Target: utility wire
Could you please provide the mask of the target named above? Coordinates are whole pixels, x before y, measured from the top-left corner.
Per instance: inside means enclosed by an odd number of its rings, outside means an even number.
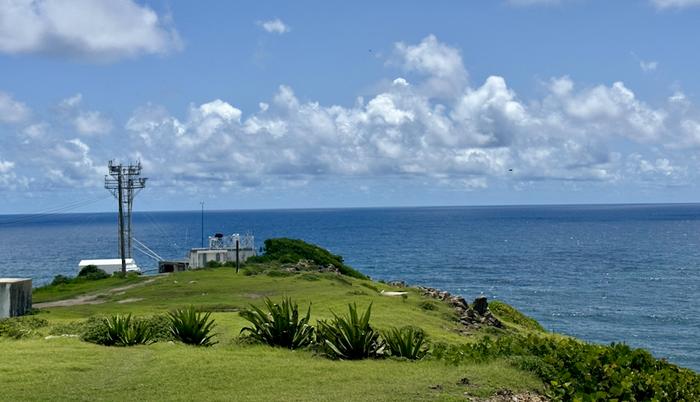
[[[96,203],[110,197],[110,195],[93,199],[74,201],[65,205],[51,209],[36,213],[26,214],[20,214],[20,216],[15,219],[4,221],[0,221],[0,225],[11,225],[49,217],[62,214],[82,207]]]

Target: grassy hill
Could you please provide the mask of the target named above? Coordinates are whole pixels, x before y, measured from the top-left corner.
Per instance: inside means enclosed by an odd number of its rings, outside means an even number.
[[[552,381],[571,375],[569,366],[556,365],[570,355],[582,361],[584,372],[597,355],[613,349],[581,349],[582,343],[544,332],[538,324],[504,303],[492,303],[491,312],[506,325],[503,329],[488,327],[466,329],[449,303],[426,297],[418,288],[395,288],[383,283],[332,272],[316,272],[316,268],[273,259],[266,259],[245,265],[238,274],[229,266],[151,277],[115,277],[93,281],[83,280],[35,289],[34,298],[37,314],[0,323],[0,400],[320,400],[457,400],[506,397],[497,395],[522,394],[539,401],[537,394],[546,392],[555,398],[571,399],[576,389],[567,394],[566,386]],[[248,323],[238,313],[252,304],[262,306],[266,297],[278,301],[289,296],[305,310],[311,304],[312,323],[346,312],[348,303],[356,303],[361,310],[372,304],[371,326],[381,330],[408,325],[422,327],[434,348],[422,361],[389,358],[349,361],[328,359],[315,350],[290,350],[243,342],[238,334]],[[196,347],[170,341],[131,347],[108,347],[82,341],[77,335],[88,318],[130,313],[139,317],[150,317],[190,305],[210,314],[216,323],[216,346]],[[666,366],[659,366],[658,372],[685,388],[700,390],[698,376],[688,370],[674,368],[670,378]],[[388,297],[380,292],[406,291],[406,297]],[[624,383],[628,377],[615,380]]]

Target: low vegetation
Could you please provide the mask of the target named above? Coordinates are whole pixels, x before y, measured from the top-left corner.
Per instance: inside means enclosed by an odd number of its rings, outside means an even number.
[[[140,344],[149,344],[154,342],[150,327],[143,320],[133,320],[131,314],[125,315],[114,315],[105,319],[106,335],[106,341],[105,345],[110,346],[132,346]]]
[[[391,356],[405,358],[411,360],[416,360],[421,359],[427,355],[429,348],[424,331],[418,327],[410,326],[406,326],[401,328],[393,328],[383,333],[383,337],[386,343],[388,352]]]
[[[300,316],[298,304],[293,302],[290,298],[286,297],[278,304],[272,302],[269,298],[264,299],[267,312],[253,305],[248,309],[240,312],[241,317],[250,322],[253,326],[243,328],[240,333],[245,333],[254,340],[272,346],[278,346],[290,349],[297,349],[307,347],[314,342],[314,327],[310,325],[311,306],[310,305],[305,316]]]
[[[385,343],[380,337],[380,333],[370,325],[371,303],[365,312],[360,316],[357,311],[357,306],[353,303],[348,306],[349,314],[341,316],[334,313],[331,320],[323,320],[318,322],[318,332],[319,342],[326,355],[335,358],[353,360],[380,356],[384,353]]]
[[[307,243],[301,240],[285,238],[275,238],[265,240],[265,250],[262,256],[253,257],[248,259],[248,262],[255,263],[261,263],[274,261],[281,263],[296,263],[303,259],[324,267],[328,266],[332,266],[339,270],[341,274],[352,277],[362,279],[368,279],[367,276],[345,264],[342,256],[336,255],[329,252],[329,251],[315,245]]]
[[[173,312],[169,313],[170,324],[171,324],[170,330],[174,339],[186,344],[198,346],[211,346],[219,342],[213,340],[214,336],[213,330],[216,324],[211,318],[210,320],[211,312],[198,312],[194,305],[186,308],[176,310]]]
[[[689,369],[684,369],[655,358],[647,351],[640,349],[633,349],[624,344],[600,345],[590,344],[569,338],[546,337],[535,335],[506,335],[498,338],[485,337],[477,342],[460,345],[438,345],[431,351],[434,358],[456,364],[467,362],[481,362],[504,358],[509,359],[515,366],[533,372],[548,385],[548,395],[557,400],[589,401],[602,400],[635,401],[700,401],[700,376]]]

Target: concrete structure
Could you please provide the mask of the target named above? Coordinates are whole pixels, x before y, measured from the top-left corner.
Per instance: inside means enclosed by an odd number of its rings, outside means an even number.
[[[189,267],[194,269],[206,267],[209,261],[214,261],[218,263],[234,262],[239,261],[242,263],[248,258],[256,255],[254,243],[254,237],[251,235],[240,236],[239,234],[235,234],[228,236],[219,233],[209,237],[209,248],[194,248],[190,250],[188,257],[189,263]]]
[[[24,315],[30,311],[32,307],[32,280],[27,278],[0,278],[0,319]]]
[[[93,265],[102,270],[108,274],[112,275],[116,272],[121,272],[121,259],[103,259],[85,260],[81,260],[79,264],[78,271],[85,267],[89,265]],[[127,273],[132,272],[141,273],[141,269],[140,269],[132,258],[126,258],[126,269]]]
[[[189,267],[188,261],[169,261],[163,260],[158,262],[158,273],[164,273],[179,272],[186,271]]]

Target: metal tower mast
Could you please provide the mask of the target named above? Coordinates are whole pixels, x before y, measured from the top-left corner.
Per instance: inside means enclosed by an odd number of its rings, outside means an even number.
[[[142,167],[140,161],[135,165],[128,165],[116,164],[112,161],[109,161],[108,168],[108,175],[105,175],[105,187],[114,195],[118,202],[119,251],[122,262],[122,273],[126,274],[126,258],[132,258],[132,215],[133,199],[140,190],[144,188],[147,179],[140,177]]]

